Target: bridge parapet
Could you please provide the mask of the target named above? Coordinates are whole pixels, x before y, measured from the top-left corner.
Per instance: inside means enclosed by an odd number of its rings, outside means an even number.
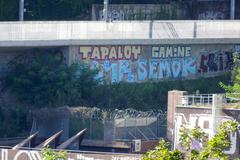
[[[160,42],[167,44],[176,43],[186,43],[190,44],[209,43],[240,43],[240,21],[128,21],[110,22],[88,21],[39,21],[34,22],[4,22],[0,23],[0,46],[37,46],[41,45],[52,46],[84,44],[84,43],[89,44],[95,43],[102,44],[113,42],[117,44],[156,44]]]

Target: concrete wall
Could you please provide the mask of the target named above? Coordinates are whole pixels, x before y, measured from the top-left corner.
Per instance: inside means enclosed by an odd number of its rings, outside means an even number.
[[[97,45],[75,46],[71,47],[68,58],[67,57],[69,63],[78,62],[85,62],[89,64],[92,69],[99,69],[99,73],[96,78],[101,78],[111,83],[124,81],[125,82],[142,82],[151,80],[152,81],[170,80],[179,79],[188,79],[193,78],[214,76],[222,74],[229,71],[232,63],[232,53],[236,51],[236,45],[185,45],[181,44],[177,45],[164,45],[158,44],[160,45]]]
[[[224,1],[200,1],[196,7],[196,17],[194,18],[201,20],[215,20],[219,19],[223,20],[226,19],[230,19],[230,1],[226,0],[222,0]],[[236,8],[238,8],[237,6]]]
[[[180,8],[180,5],[175,3],[170,3],[172,4],[110,4],[108,10],[108,19],[112,21],[121,20],[162,20],[167,19],[165,20],[176,19],[184,19],[184,12],[185,12],[184,8]],[[92,8],[92,20],[104,20],[103,9],[103,5],[93,5]]]
[[[96,78],[104,79],[105,81],[110,83],[121,82],[135,82],[156,81],[182,79],[188,79],[220,75],[230,71],[232,62],[232,53],[239,51],[239,45],[230,45],[232,44],[218,45],[203,44],[195,45],[176,44],[162,45],[112,45],[84,45],[65,47],[56,47],[52,49],[61,50],[64,55],[64,61],[68,64],[76,62],[85,62],[89,64],[92,69],[99,69],[99,72]],[[0,51],[0,73],[3,75],[5,71],[9,69],[14,61],[28,61],[31,56],[31,47],[25,50],[16,48],[11,51]]]
[[[114,160],[116,159],[121,160],[125,159],[130,160],[139,160],[141,159],[141,155],[139,154],[130,154],[104,153],[105,154],[101,153],[89,152],[88,153],[84,152],[68,152],[67,155],[67,159],[76,160]],[[0,152],[0,160],[39,160],[43,160],[40,151],[36,150],[20,150],[2,149],[1,147]]]
[[[126,21],[108,22],[108,23],[101,21],[57,21],[36,21],[34,22],[6,22],[0,23],[0,47],[19,47],[60,46],[83,45],[88,45],[97,44],[101,45],[106,44],[116,44],[120,45],[127,44],[135,44],[133,45],[143,44],[147,45],[152,44],[158,45],[159,44],[235,44],[240,44],[240,21]]]
[[[121,20],[163,20],[192,19],[205,20],[230,19],[230,1],[224,0],[218,1],[206,1],[184,2],[173,2],[158,4],[110,4],[108,8],[108,19],[112,21]],[[92,20],[104,20],[103,11],[103,5],[99,5],[95,4],[96,5],[92,5]],[[238,18],[239,14],[238,7],[236,7],[236,15]],[[236,2],[236,6],[238,6],[238,2]]]
[[[108,18],[110,21],[125,20],[170,20],[187,19],[210,20],[219,20],[230,19],[230,1],[226,0],[220,1],[196,1],[191,3],[183,2],[172,2],[164,4],[110,4],[108,10]],[[92,20],[104,20],[103,9],[103,5],[99,5],[95,4],[96,5],[92,5]],[[236,7],[237,13],[238,16],[238,7]]]

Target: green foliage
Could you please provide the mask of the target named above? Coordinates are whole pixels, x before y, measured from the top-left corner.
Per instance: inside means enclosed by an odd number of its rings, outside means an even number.
[[[234,53],[233,57],[234,57],[233,67],[232,74],[232,80],[233,84],[225,84],[224,82],[220,82],[220,86],[225,89],[226,93],[227,91],[227,96],[229,97],[236,98],[240,98],[240,57],[239,53]]]
[[[167,102],[167,92],[174,89],[187,91],[194,94],[197,90],[201,93],[214,93],[225,92],[220,86],[216,85],[221,81],[225,83],[229,81],[230,77],[229,75],[225,75],[212,78],[203,78],[191,80],[182,80],[138,83],[121,83],[97,85],[99,83],[94,78],[98,71],[91,71],[87,64],[74,64],[68,67],[63,62],[62,54],[51,51],[33,52],[34,58],[28,63],[16,63],[12,72],[10,72],[6,78],[6,86],[16,95],[20,102],[31,106],[44,107],[50,106],[50,107],[66,105],[73,106],[84,106],[89,107],[96,106],[102,108],[108,108],[112,109],[117,108],[121,109],[132,108],[139,110],[159,109],[166,110]],[[75,76],[79,74],[82,76]]]
[[[95,1],[91,0],[43,0],[25,0],[26,8],[27,12],[25,14],[25,18],[28,20],[70,20],[81,19],[83,20],[87,18],[90,19],[91,4]]]
[[[220,81],[227,82],[230,80],[230,76],[227,74],[222,76],[216,77],[206,78],[202,78],[190,80],[182,80],[166,81],[154,82],[132,83],[121,83],[109,85],[98,85],[94,93],[92,94],[90,106],[96,106],[102,108],[116,108],[123,109],[131,107],[139,110],[159,109],[166,110],[167,103],[167,99],[168,91],[174,89],[187,91],[191,94],[192,93],[196,93],[197,90],[201,93],[221,93],[225,91],[218,85]]]
[[[235,121],[228,121],[226,122],[225,122],[219,126],[217,134],[211,139],[209,140],[207,144],[200,153],[199,156],[199,158],[200,160],[215,159],[213,158],[217,159],[218,158],[222,160],[227,160],[228,158],[228,157],[223,151],[231,147],[231,143],[229,139],[229,135],[232,134],[236,133],[238,129],[239,123]]]
[[[84,105],[85,101],[89,101],[89,98],[94,88],[97,84],[97,82],[94,78],[96,74],[96,71],[91,71],[87,65],[83,64],[73,64],[69,67],[65,64],[64,64],[60,53],[57,53],[49,51],[43,51],[45,52],[35,53],[32,62],[28,63],[24,63],[18,62],[15,65],[13,70],[7,75],[6,80],[6,86],[16,95],[20,102],[38,107],[52,107],[66,105],[74,106],[75,105]]]
[[[145,160],[183,160],[183,156],[182,152],[178,150],[170,151],[168,147],[169,147],[169,143],[162,139],[159,143],[154,150],[150,151],[145,154],[144,155],[142,159]]]
[[[67,160],[67,153],[62,151],[54,151],[53,149],[46,147],[48,148],[44,148],[41,152],[41,153],[43,160]]]
[[[74,64],[70,66],[65,65],[61,54],[54,51],[36,51],[32,53],[34,57],[26,63],[18,62],[14,65],[13,69],[7,76],[5,81],[7,86],[16,96],[20,102],[29,105],[39,107],[52,107],[65,105],[74,106],[84,106],[89,107],[96,106],[100,108],[108,108],[112,109],[117,108],[119,109],[132,108],[139,110],[159,109],[166,110],[167,102],[167,94],[169,90],[175,89],[188,91],[190,93],[195,93],[197,90],[201,93],[216,93],[225,91],[220,86],[216,87],[220,80],[221,81],[225,82],[229,81],[229,75],[224,75],[219,77],[209,78],[203,78],[192,80],[185,80],[165,81],[155,82],[133,83],[122,83],[98,85],[99,81],[94,79],[97,73],[97,70],[91,71],[88,65],[84,64]]]
[[[180,143],[179,144],[185,152],[185,155],[186,159],[191,159],[193,160],[198,158],[199,152],[199,151],[192,148],[192,142],[194,141],[198,141],[198,142],[203,144],[204,145],[207,141],[207,135],[200,127],[196,127],[192,129],[187,128],[186,126],[182,126],[180,130],[180,140],[179,138]]]
[[[10,21],[17,20],[18,18],[18,0],[0,0],[0,21]]]
[[[143,156],[143,160],[170,160],[168,159],[175,160],[179,160],[183,159],[190,160],[206,160],[211,159],[228,160],[228,156],[224,153],[224,150],[230,149],[231,145],[231,144],[229,136],[236,133],[238,129],[239,123],[235,121],[227,121],[223,123],[219,126],[216,136],[215,134],[207,143],[206,134],[198,127],[197,127],[193,129],[192,130],[188,128],[183,126],[180,131],[180,146],[182,147],[182,151],[178,150],[171,151],[168,149],[169,143],[163,140],[160,140],[159,145],[153,150],[148,152]],[[198,151],[198,150],[193,149],[191,145],[192,145],[193,140],[197,140],[203,144],[203,148]],[[177,157],[172,156],[177,154]],[[183,157],[183,151],[185,156]]]

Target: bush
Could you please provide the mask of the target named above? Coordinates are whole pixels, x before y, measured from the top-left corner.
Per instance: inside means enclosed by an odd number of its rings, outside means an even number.
[[[181,128],[179,138],[181,149],[182,150],[177,150],[177,149],[172,151],[168,149],[169,143],[165,142],[167,141],[161,140],[158,145],[155,149],[148,152],[144,154],[143,159],[144,160],[198,160],[202,160],[217,159],[226,160],[228,159],[228,155],[224,153],[224,150],[228,150],[231,146],[231,142],[229,137],[231,133],[232,134],[236,133],[238,130],[239,123],[236,121],[229,120],[231,121],[222,122],[224,123],[220,124],[216,135],[214,135],[208,142],[206,139],[207,135],[201,129],[197,127],[197,128],[190,129],[186,127]],[[192,146],[192,142],[196,140],[202,144],[203,144],[203,148],[196,149]]]
[[[54,151],[53,149],[46,147],[48,148],[44,148],[41,152],[41,153],[43,160],[67,160],[67,153],[62,151]]]
[[[67,105],[78,105],[83,104],[83,105],[89,101],[89,96],[93,91],[98,82],[94,78],[96,71],[91,71],[87,65],[83,64],[72,64],[71,66],[67,66],[63,61],[61,53],[57,53],[52,51],[42,51],[33,53],[34,57],[32,61],[29,63],[16,62],[14,66],[12,71],[7,74],[5,81],[6,87],[9,88],[12,93],[15,94],[19,101],[27,105],[38,107],[53,107]]]
[[[95,90],[92,94],[91,100],[88,106],[96,106],[102,108],[119,108],[117,109],[134,108],[140,110],[158,109],[167,110],[167,101],[168,91],[176,89],[177,90],[182,90],[187,91],[190,93],[197,93],[195,92],[204,93],[223,93],[225,89],[223,89],[218,85],[220,81],[227,83],[230,79],[230,75],[226,74],[221,76],[208,78],[203,78],[188,80],[163,81],[157,82],[132,83],[121,83],[109,85],[101,85],[97,86]]]

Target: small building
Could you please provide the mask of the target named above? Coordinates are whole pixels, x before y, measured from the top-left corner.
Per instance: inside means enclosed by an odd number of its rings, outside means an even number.
[[[173,144],[172,148],[177,148],[178,144],[180,126],[185,125],[190,128],[199,127],[207,134],[210,139],[215,133],[216,135],[218,125],[223,122],[229,120],[236,120],[240,122],[240,109],[239,105],[228,103],[227,104],[228,100],[224,94],[202,94],[190,95],[186,93],[188,92],[182,91],[169,91],[168,96],[168,112],[167,137]],[[239,157],[240,150],[239,132],[230,137],[232,144],[231,148],[230,148],[224,152],[234,157]]]

